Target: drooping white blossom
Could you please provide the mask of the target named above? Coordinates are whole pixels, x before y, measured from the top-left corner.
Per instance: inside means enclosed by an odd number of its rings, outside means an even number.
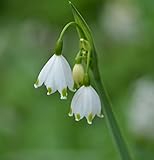
[[[77,121],[78,121],[84,117],[86,117],[88,124],[92,124],[92,121],[96,114],[99,117],[103,117],[103,115],[101,113],[101,104],[100,99],[97,93],[93,88],[93,87],[89,85],[90,86],[83,86],[80,88],[78,90],[75,94],[72,100],[71,105],[69,116],[73,116],[74,113],[75,119]]]
[[[66,99],[67,97],[67,87],[71,90],[73,91],[74,82],[73,81],[72,72],[70,67],[68,63],[64,57],[65,56],[59,55],[54,54],[48,61],[44,66],[39,74],[38,78],[35,84],[34,85],[35,88],[37,88],[41,86],[43,83],[46,87],[48,91],[47,94],[48,95],[49,95],[56,92],[58,90],[61,96],[61,99]]]

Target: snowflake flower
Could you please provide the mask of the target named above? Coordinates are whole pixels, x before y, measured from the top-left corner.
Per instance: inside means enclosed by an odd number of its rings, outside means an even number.
[[[64,57],[65,56],[59,55],[54,54],[48,61],[44,66],[39,74],[38,78],[35,84],[34,85],[35,89],[36,88],[40,87],[44,82],[44,84],[48,90],[47,95],[49,95],[56,92],[58,90],[61,96],[61,99],[66,99],[67,97],[67,87],[71,90],[73,91],[74,82],[73,81],[72,72],[70,67],[68,63]]]
[[[72,100],[71,105],[69,116],[73,116],[74,113],[75,117],[75,120],[78,121],[84,117],[86,117],[88,124],[92,124],[92,121],[96,114],[99,117],[103,117],[103,115],[101,115],[101,104],[100,99],[97,93],[90,84],[89,86],[82,86],[75,94]]]

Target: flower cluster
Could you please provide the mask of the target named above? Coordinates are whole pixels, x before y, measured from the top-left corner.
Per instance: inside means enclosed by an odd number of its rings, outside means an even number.
[[[47,95],[51,95],[57,91],[60,93],[60,98],[63,99],[67,99],[68,94],[67,90],[76,91],[72,100],[70,109],[69,116],[73,116],[74,115],[76,121],[77,121],[81,120],[84,116],[87,120],[88,124],[92,124],[92,121],[96,115],[99,117],[103,117],[102,113],[101,115],[101,102],[99,97],[97,93],[90,83],[90,78],[89,71],[90,65],[92,61],[91,50],[91,46],[88,40],[84,38],[80,38],[80,42],[79,51],[76,56],[75,59],[75,64],[72,72],[70,65],[62,54],[63,42],[62,38],[67,28],[71,25],[75,25],[81,29],[76,23],[77,22],[70,22],[64,27],[56,44],[55,53],[47,62],[42,69],[38,76],[37,80],[34,85],[36,89],[44,84],[46,86],[47,90]]]
[[[84,19],[74,5],[69,1],[72,10],[74,21],[67,23],[64,27],[58,38],[55,49],[54,54],[48,61],[42,69],[34,86],[36,88],[40,87],[43,83],[47,89],[47,96],[57,91],[60,93],[60,99],[67,99],[68,93],[68,88],[72,91],[76,91],[73,97],[70,107],[69,116],[74,116],[76,121],[79,121],[85,117],[88,124],[92,124],[92,122],[95,116],[102,117],[101,110],[101,102],[98,94],[96,90],[92,87],[93,85],[91,82],[91,75],[99,90],[100,95],[105,105],[104,106],[105,115],[107,118],[109,127],[119,150],[120,156],[124,159],[131,159],[130,155],[125,142],[119,128],[111,106],[110,100],[105,89],[104,85],[101,81],[99,70],[97,62],[97,54],[92,36],[91,31],[89,27]],[[62,54],[63,42],[63,38],[65,31],[71,26],[75,27],[78,35],[79,41],[79,50],[75,58],[75,64],[72,70],[69,64]]]

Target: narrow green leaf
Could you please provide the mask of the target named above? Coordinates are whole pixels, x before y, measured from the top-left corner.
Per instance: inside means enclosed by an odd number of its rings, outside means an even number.
[[[127,147],[121,134],[120,130],[113,112],[112,109],[111,103],[107,92],[103,83],[101,80],[97,60],[97,54],[95,49],[93,40],[92,36],[91,31],[85,20],[83,18],[79,12],[71,2],[69,2],[69,3],[71,7],[74,18],[76,23],[80,26],[83,31],[82,32],[77,29],[79,36],[79,37],[83,38],[83,37],[87,40],[88,40],[92,48],[93,63],[92,68],[91,67],[94,76],[99,93],[102,101],[102,104],[104,104],[104,108],[103,108],[105,116],[105,117],[107,120],[109,128],[110,129],[115,141],[120,154],[122,160],[131,160]],[[84,36],[83,33],[83,32],[84,32]]]
[[[86,22],[83,18],[79,12],[71,2],[69,0],[69,3],[71,7],[72,11],[75,21],[82,29],[84,33],[84,36],[82,32],[77,29],[77,30],[81,39],[82,38],[84,37],[87,41],[88,40],[91,45],[93,46],[93,41],[90,29],[87,24]]]

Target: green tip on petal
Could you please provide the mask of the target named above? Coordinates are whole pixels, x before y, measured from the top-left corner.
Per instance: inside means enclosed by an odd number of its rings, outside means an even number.
[[[88,124],[92,124],[93,116],[91,112],[88,116],[87,120]]]
[[[102,114],[96,115],[100,118],[104,118],[104,115]]]
[[[38,88],[39,80],[37,79],[34,85],[35,88]]]
[[[75,119],[77,121],[81,120],[80,119],[80,114],[76,114]]]
[[[67,88],[64,88],[62,91],[62,97],[67,97]]]
[[[50,87],[46,89],[48,90],[47,95],[50,95],[52,93],[52,89]]]
[[[73,116],[72,108],[70,108],[70,110],[68,114],[70,117]]]
[[[64,100],[68,99],[66,98],[68,97],[61,95],[60,99]]]

